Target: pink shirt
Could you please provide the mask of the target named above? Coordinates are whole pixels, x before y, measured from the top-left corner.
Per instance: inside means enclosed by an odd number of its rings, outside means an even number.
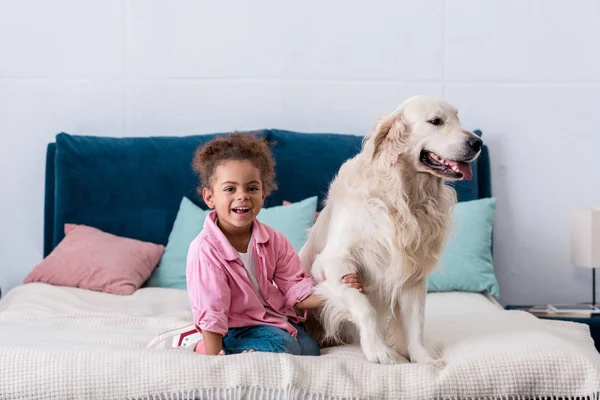
[[[203,229],[190,245],[187,258],[187,288],[195,325],[201,329],[225,335],[229,328],[250,326],[260,324],[276,326],[296,337],[297,330],[285,319],[267,313],[247,274],[239,255],[216,224],[217,213],[213,210],[205,220]],[[262,296],[268,305],[276,312],[284,315],[294,322],[305,321],[306,311],[299,317],[293,306],[313,293],[314,280],[303,272],[300,260],[292,245],[283,235],[272,228],[255,220],[252,231],[253,254],[255,258],[256,277]]]

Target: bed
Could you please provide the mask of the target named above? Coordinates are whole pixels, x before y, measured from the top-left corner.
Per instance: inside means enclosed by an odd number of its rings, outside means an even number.
[[[357,346],[326,347],[321,357],[298,357],[282,354],[257,353],[219,357],[204,356],[182,351],[147,349],[146,344],[160,332],[191,323],[191,316],[186,291],[176,287],[157,287],[146,283],[127,296],[34,281],[12,289],[0,300],[0,399],[190,399],[215,398],[338,399],[441,399],[600,398],[600,359],[586,325],[557,321],[540,320],[525,312],[503,310],[495,298],[494,286],[484,282],[481,287],[446,276],[427,296],[425,343],[434,356],[443,358],[447,366],[442,369],[407,363],[389,366],[368,363]],[[62,134],[48,146],[47,159],[44,241],[45,256],[51,254],[64,237],[65,223],[85,224],[116,235],[169,246],[183,196],[202,207],[195,191],[196,179],[189,166],[194,149],[213,135],[119,139]],[[254,131],[273,143],[279,189],[268,198],[264,207],[279,207],[284,201],[299,202],[312,195],[322,200],[329,182],[342,162],[360,149],[361,137],[336,134],[306,134],[276,130]],[[455,185],[461,205],[491,197],[488,147],[474,166],[474,180]],[[460,263],[450,268],[464,268]]]

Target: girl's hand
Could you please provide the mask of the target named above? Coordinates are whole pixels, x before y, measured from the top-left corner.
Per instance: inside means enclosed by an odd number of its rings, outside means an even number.
[[[348,274],[343,277],[342,278],[342,283],[346,284],[348,287],[358,289],[359,293],[364,293],[363,284],[363,282],[361,278],[358,274],[354,273],[350,274]]]
[[[218,356],[222,356],[226,355],[224,351],[225,350],[221,350],[217,355]]]

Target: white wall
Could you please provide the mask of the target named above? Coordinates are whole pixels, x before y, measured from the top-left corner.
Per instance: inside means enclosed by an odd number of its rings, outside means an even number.
[[[0,0],[0,133],[2,141],[0,163],[0,285],[5,291],[18,284],[41,258],[45,145],[60,131],[111,136],[180,135],[240,129],[279,127],[293,130],[366,133],[376,117],[395,108],[404,99],[417,93],[443,96],[458,107],[466,127],[482,129],[492,153],[493,188],[498,201],[495,241],[496,266],[504,303],[588,301],[591,295],[590,272],[569,266],[569,213],[573,208],[600,204],[600,172],[596,160],[600,130],[600,6],[598,1],[468,0],[370,1],[357,4],[342,0],[290,2],[275,1],[119,0],[86,1]]]

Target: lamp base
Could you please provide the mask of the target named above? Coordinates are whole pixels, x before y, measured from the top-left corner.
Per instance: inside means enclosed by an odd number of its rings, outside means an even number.
[[[596,268],[592,268],[592,301],[590,302],[586,302],[576,303],[579,305],[592,305],[597,308],[600,308],[600,304],[596,302]]]
[[[596,268],[592,268],[592,304],[595,306],[597,306],[596,299]]]

